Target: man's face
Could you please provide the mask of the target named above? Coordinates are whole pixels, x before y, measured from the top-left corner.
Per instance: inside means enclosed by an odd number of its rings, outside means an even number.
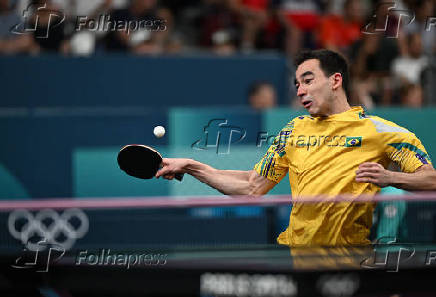
[[[300,102],[308,111],[312,116],[321,116],[328,115],[331,109],[330,107],[333,94],[332,83],[328,77],[326,77],[320,67],[319,60],[315,59],[311,59],[305,61],[299,65],[296,71],[296,76],[295,83],[297,91],[297,95]]]
[[[269,85],[264,84],[266,85],[261,86],[259,90],[253,95],[250,98],[250,103],[253,108],[260,110],[271,108],[275,106],[276,104],[276,99],[275,90]]]

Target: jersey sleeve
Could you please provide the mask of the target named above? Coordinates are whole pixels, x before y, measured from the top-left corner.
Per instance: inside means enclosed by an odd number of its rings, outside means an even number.
[[[287,141],[292,132],[294,128],[294,121],[291,121],[285,126],[275,138],[272,144],[269,148],[266,153],[258,163],[254,166],[254,170],[260,175],[276,183],[279,183],[283,177],[287,174],[289,170],[289,166],[285,148],[286,148]]]
[[[389,159],[396,163],[400,166],[402,172],[411,173],[416,171],[419,167],[423,165],[432,163],[430,157],[426,151],[420,140],[411,132],[407,133],[400,133],[392,133],[393,135],[389,139],[386,144],[386,153]]]

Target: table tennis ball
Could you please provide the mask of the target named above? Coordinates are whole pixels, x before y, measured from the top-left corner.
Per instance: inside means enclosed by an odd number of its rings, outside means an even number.
[[[158,138],[160,138],[164,136],[165,134],[165,128],[162,126],[156,126],[153,131],[154,135]]]

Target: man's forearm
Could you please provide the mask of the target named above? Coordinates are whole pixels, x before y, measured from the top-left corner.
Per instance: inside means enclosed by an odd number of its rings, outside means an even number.
[[[214,188],[224,194],[229,195],[246,195],[250,194],[250,171],[223,170],[219,170],[207,165],[194,160],[190,160],[185,169],[187,173],[193,176],[202,182]]]
[[[256,171],[218,170],[208,165],[191,159],[181,158],[163,158],[161,165],[161,169],[156,173],[156,178],[162,177],[168,179],[173,179],[177,173],[184,173],[192,175],[193,177],[226,195],[244,195],[257,196],[264,195],[276,185],[276,182],[272,181],[265,177],[260,175]]]
[[[436,191],[436,170],[422,170],[414,173],[392,172],[392,178],[391,176],[392,181],[390,185],[401,189],[413,191]]]

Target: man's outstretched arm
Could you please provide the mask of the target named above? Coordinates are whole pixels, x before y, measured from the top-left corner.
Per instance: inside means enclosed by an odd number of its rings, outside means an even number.
[[[381,187],[390,186],[411,191],[436,191],[436,170],[431,165],[427,164],[420,167],[413,173],[394,172],[394,171],[387,170],[381,165],[377,163],[368,162],[360,165],[358,170],[356,172],[356,182],[372,183]]]
[[[253,171],[220,170],[214,168],[206,164],[190,159],[180,159],[164,158],[162,162],[162,168],[157,172],[156,177],[158,178],[162,176],[167,179],[173,179],[176,173],[185,173],[193,176],[200,181],[204,183],[226,195],[253,195],[257,196],[266,194],[270,190],[277,184]]]

